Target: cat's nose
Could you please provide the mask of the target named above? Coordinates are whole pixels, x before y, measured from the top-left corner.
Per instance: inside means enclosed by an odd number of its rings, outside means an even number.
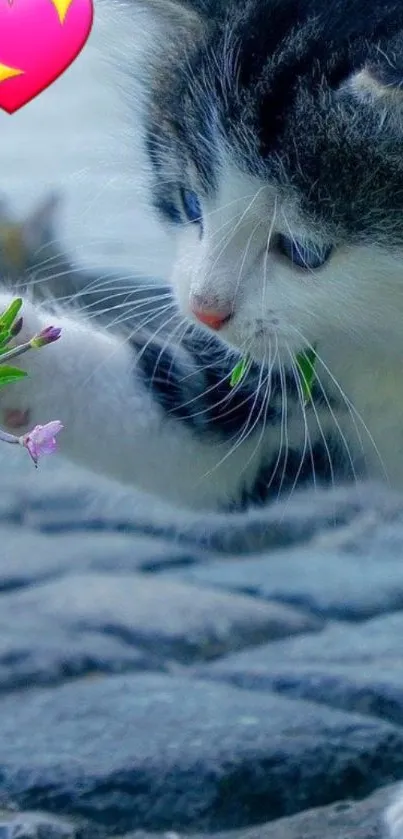
[[[194,316],[202,323],[212,329],[218,331],[228,322],[231,317],[232,311],[228,308],[213,308],[197,305],[197,303],[191,303],[191,310]]]

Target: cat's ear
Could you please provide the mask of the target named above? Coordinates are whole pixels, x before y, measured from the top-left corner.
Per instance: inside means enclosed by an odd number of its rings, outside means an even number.
[[[353,74],[343,86],[344,89],[348,89],[359,100],[380,105],[385,108],[403,108],[403,38],[399,34],[399,40],[395,39],[387,53],[379,51],[374,59],[367,62],[360,70]]]
[[[46,195],[24,220],[21,226],[21,235],[26,248],[30,251],[34,251],[54,240],[59,208],[62,200],[61,196],[57,191],[52,191]]]
[[[403,107],[403,69],[400,71],[394,68],[387,68],[376,65],[367,65],[349,80],[349,86],[351,91],[358,99],[376,102],[385,106],[398,106]]]

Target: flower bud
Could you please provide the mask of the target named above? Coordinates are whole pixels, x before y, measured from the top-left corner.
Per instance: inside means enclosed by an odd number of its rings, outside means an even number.
[[[32,338],[29,343],[32,348],[40,348],[54,342],[59,339],[61,332],[61,328],[50,326],[45,328],[39,333]]]
[[[13,338],[18,336],[18,335],[21,331],[23,324],[23,317],[19,317],[13,324],[10,329],[10,336]]]

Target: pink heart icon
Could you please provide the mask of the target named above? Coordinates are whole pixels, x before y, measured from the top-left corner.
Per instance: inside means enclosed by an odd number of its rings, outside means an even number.
[[[92,27],[93,17],[93,9],[92,0],[0,0],[0,108],[11,114],[29,102],[55,81],[72,63],[79,54],[88,39]]]

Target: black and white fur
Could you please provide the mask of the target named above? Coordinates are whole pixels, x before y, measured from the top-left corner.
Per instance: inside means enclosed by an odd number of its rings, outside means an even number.
[[[57,344],[27,358],[30,379],[4,390],[2,409],[30,408],[30,425],[59,417],[65,427],[59,443],[66,455],[91,468],[198,510],[235,510],[292,492],[296,485],[334,482],[363,476],[384,477],[396,488],[403,488],[403,89],[403,4],[398,0],[276,0],[131,0],[134,24],[149,25],[152,34],[143,69],[146,105],[144,134],[152,168],[152,203],[176,232],[179,251],[171,283],[184,321],[175,324],[171,341],[166,335],[101,329],[81,316],[61,314],[62,338]],[[305,407],[295,357],[310,345],[317,349],[316,380],[312,400]],[[285,238],[302,246],[332,253],[319,267],[304,270],[287,257],[279,243]],[[193,305],[232,312],[219,336],[188,323]],[[55,318],[27,300],[23,327],[29,336]],[[248,378],[232,389],[229,377],[241,351],[254,359]],[[403,803],[389,810],[389,826],[393,839],[403,839]],[[200,218],[190,217],[183,190],[197,197]]]

